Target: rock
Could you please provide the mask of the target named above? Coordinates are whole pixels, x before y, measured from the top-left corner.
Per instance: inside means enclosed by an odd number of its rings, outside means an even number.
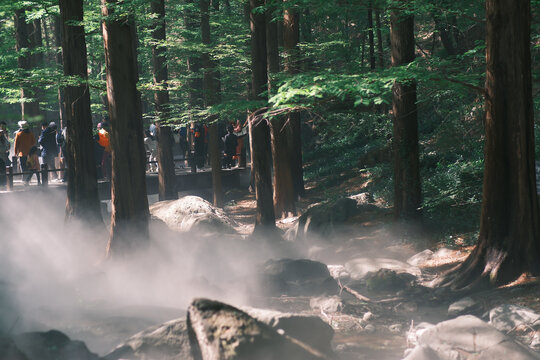
[[[381,269],[387,269],[395,271],[397,273],[408,273],[417,277],[421,275],[421,271],[418,267],[412,266],[404,262],[399,261],[399,260],[383,258],[356,258],[345,263],[345,270],[350,273],[351,279],[356,280],[362,279],[370,272],[374,273]]]
[[[11,338],[5,337],[0,337],[0,359],[11,360],[29,360],[19,349]]]
[[[70,340],[65,334],[55,330],[51,330],[46,332],[30,332],[14,336],[13,340],[17,348],[26,356],[28,360],[70,360],[74,359],[81,360],[98,360],[98,356],[90,352],[83,342]]]
[[[295,236],[303,236],[313,233],[320,235],[326,235],[330,234],[336,225],[342,224],[352,216],[357,213],[357,201],[349,198],[341,198],[336,201],[317,205],[310,208],[303,214],[299,218]]]
[[[187,326],[185,318],[180,318],[163,324],[151,327],[134,335],[102,359],[105,360],[112,360],[127,359],[131,360],[140,359],[152,359],[167,360],[182,359],[189,360],[193,359],[191,352],[187,330]]]
[[[333,296],[331,297],[315,297],[310,299],[310,307],[315,310],[319,309],[321,311],[325,313],[330,313],[330,314],[338,312],[342,310],[343,306],[343,302],[339,296]]]
[[[357,206],[368,204],[375,202],[373,195],[368,192],[365,192],[354,195],[347,197],[349,198],[356,201],[357,202]]]
[[[409,258],[406,262],[411,265],[414,266],[418,266],[423,264],[432,259],[434,254],[432,250],[427,249],[417,254],[416,254]]]
[[[520,326],[525,325],[532,328],[535,326],[540,326],[540,315],[528,308],[516,305],[504,304],[493,309],[489,313],[489,323],[499,330],[504,332],[508,332]]]
[[[493,327],[474,316],[470,315],[464,315],[451,320],[444,321],[432,327],[426,328],[417,338],[419,345],[428,346],[432,348],[438,355],[442,359],[462,359],[505,360],[509,359],[516,360],[529,360],[538,359],[538,356],[528,349],[519,344]],[[464,354],[463,358],[458,354]]]
[[[441,360],[441,359],[437,354],[437,352],[428,346],[423,345],[421,346],[417,346],[411,351],[406,352],[405,357],[403,360]]]
[[[372,324],[367,324],[364,328],[364,330],[365,332],[370,334],[375,333],[376,329],[374,325]]]
[[[340,281],[344,283],[348,282],[350,279],[350,275],[343,265],[329,265],[327,266],[331,276],[335,279]]]
[[[234,226],[236,226],[235,222],[231,219],[220,209],[213,207],[208,201],[196,196],[186,196],[177,200],[161,201],[150,206],[150,212],[152,216],[164,222],[170,229],[182,232],[196,231],[225,233],[230,234],[235,233]]]
[[[540,351],[540,332],[536,331],[529,346],[536,351]]]
[[[415,277],[407,273],[399,273],[399,274],[394,271],[389,269],[384,268],[374,272],[368,272],[364,278],[366,285],[369,290],[375,290],[382,291],[380,290],[393,291],[403,289],[409,286],[411,282],[415,280]]]
[[[317,316],[286,313],[271,310],[251,308],[246,307],[241,309],[254,318],[268,325],[277,330],[282,330],[284,335],[292,337],[301,341],[315,349],[325,354],[332,354],[331,342],[334,334],[332,327]],[[325,299],[334,301],[336,297]]]
[[[292,296],[298,296],[303,295],[308,296],[328,294],[333,295],[339,293],[339,287],[335,279],[331,277],[328,269],[325,264],[315,261],[307,259],[282,259],[278,260],[269,260],[265,263],[261,272],[262,284],[262,289],[269,295],[274,295],[278,296],[285,294]]]
[[[363,321],[366,322],[370,321],[373,317],[373,313],[368,311],[369,312],[364,313],[363,317],[362,318]]]
[[[479,309],[479,305],[476,301],[469,297],[464,298],[459,300],[451,304],[448,309],[448,317],[451,318],[461,315],[468,314],[475,312]]]
[[[419,345],[418,339],[419,339],[423,332],[430,328],[434,327],[435,325],[430,323],[424,322],[419,323],[416,327],[410,329],[407,333],[407,343],[414,345]]]
[[[281,335],[269,326],[255,319],[239,309],[219,302],[206,299],[195,299],[188,309],[187,325],[190,342],[195,359],[214,360],[266,359],[264,360],[293,359],[301,360],[308,359],[326,359],[324,355],[298,340],[286,335]]]
[[[407,302],[401,302],[394,306],[393,310],[397,313],[412,313],[417,311],[418,310],[418,306],[415,302],[409,301]]]
[[[402,332],[403,328],[402,324],[401,324],[397,323],[399,324],[394,324],[389,326],[389,331],[392,333],[398,334]]]

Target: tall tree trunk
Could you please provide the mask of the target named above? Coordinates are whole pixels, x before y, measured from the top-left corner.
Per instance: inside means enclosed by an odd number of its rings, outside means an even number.
[[[64,154],[69,165],[67,169],[67,178],[68,182],[66,209],[66,219],[75,218],[82,220],[100,223],[102,221],[98,191],[96,169],[94,155],[94,143],[92,133],[92,122],[90,106],[90,96],[88,83],[87,57],[84,28],[82,25],[74,25],[83,21],[83,0],[60,0],[59,4],[62,21],[62,51],[65,76],[78,77],[82,83],[76,86],[66,86],[64,90],[65,94],[66,107],[65,120],[67,128],[66,142],[67,146],[67,154]]]
[[[199,53],[193,52],[187,58],[187,68],[189,76],[188,85],[189,92],[188,96],[189,100],[188,100],[191,113],[192,115],[194,109],[201,108],[203,104],[203,96],[202,92],[203,88],[203,80],[201,74],[201,58]],[[188,5],[184,13],[186,31],[195,32],[200,29],[200,17],[195,10],[195,0],[185,0],[185,4]],[[196,119],[191,118],[192,122]]]
[[[59,16],[53,16],[53,28],[54,38],[56,50],[55,61],[58,66],[62,66],[63,62],[62,58],[63,54],[61,50],[62,46],[62,27],[61,20]],[[60,86],[58,92],[58,104],[59,112],[60,128],[63,129],[65,125],[65,115],[64,96],[64,92]]]
[[[214,206],[221,207],[223,204],[223,194],[221,174],[221,161],[218,130],[215,116],[211,116],[207,121],[211,122],[209,129],[209,154],[212,171],[213,199]],[[201,57],[204,71],[203,75],[204,105],[208,107],[218,103],[218,95],[219,82],[216,78],[215,63],[212,59],[211,55],[208,51],[204,51]],[[209,47],[212,43],[211,39],[210,16],[210,5],[209,0],[200,0],[201,18],[201,32],[203,44]],[[215,1],[214,6],[220,6]]]
[[[252,165],[252,174],[253,172],[257,206],[256,211],[256,219],[254,232],[257,232],[275,228],[275,214],[273,204],[271,170],[270,166],[271,162],[270,155],[270,139],[269,126],[265,120],[255,122],[253,117],[249,118],[249,125]],[[252,100],[266,100],[266,98],[261,94],[267,90],[267,62],[265,24],[265,15],[253,12],[254,9],[264,5],[263,0],[250,0],[251,49],[252,91],[251,96]]]
[[[376,26],[377,37],[378,57],[379,68],[384,68],[384,58],[383,43],[381,25],[380,14],[379,10],[375,12]]]
[[[404,220],[418,219],[421,214],[420,210],[421,202],[421,186],[419,170],[419,160],[418,127],[416,101],[416,83],[414,79],[401,82],[396,82],[393,87],[393,146],[394,168],[394,188],[395,192],[394,209],[396,218]],[[406,65],[414,60],[414,20],[412,15],[405,14],[398,10],[393,10],[391,16],[391,36],[392,66],[396,67]]]
[[[369,48],[369,57],[370,67],[371,69],[375,69],[375,64],[374,43],[373,18],[372,11],[372,3],[373,2],[369,1],[367,12],[368,20],[368,26]]]
[[[103,25],[105,56],[107,71],[107,91],[111,126],[112,174],[111,188],[112,192],[112,207],[111,232],[108,247],[108,256],[118,256],[139,245],[148,241],[148,224],[149,214],[145,174],[145,161],[146,157],[143,140],[143,129],[140,94],[136,88],[137,80],[137,72],[136,55],[134,47],[134,23],[131,15],[120,15],[115,13],[114,7],[108,7],[119,3],[115,0],[102,0],[102,13],[105,19]]]
[[[166,41],[165,7],[164,0],[153,0],[151,3],[151,11],[156,17],[152,32],[152,38],[154,42],[152,46],[153,81],[155,86],[160,87],[154,93],[154,99],[156,111],[159,117],[157,129],[157,149],[158,171],[159,193],[159,200],[167,200],[178,199],[178,193],[176,189],[176,184],[175,167],[173,155],[173,146],[174,142],[172,132],[170,127],[167,123],[170,114],[169,105],[169,94],[167,89],[168,71],[166,57],[166,48],[162,43]]]
[[[295,197],[301,197],[305,195],[303,176],[302,146],[301,129],[301,121],[299,112],[289,113],[288,122],[291,129],[291,134],[289,140],[289,144],[291,151],[291,161],[292,165],[291,170],[293,181]],[[300,68],[300,57],[298,45],[299,39],[299,16],[295,8],[289,7],[284,10],[284,48],[287,55],[285,63],[285,71],[291,74],[295,74],[299,72]]]
[[[26,21],[26,8],[20,8],[15,11],[15,16],[14,20],[16,32],[16,49],[19,54],[18,57],[18,67],[27,72],[33,69],[35,65],[35,56],[28,53],[24,54],[25,49],[32,50],[36,45],[33,33],[33,24],[28,24]],[[21,90],[21,115],[22,119],[40,119],[42,116],[37,95],[37,89],[30,85],[24,85]]]
[[[540,275],[540,228],[538,202],[536,191],[534,139],[534,114],[532,96],[530,37],[531,14],[529,1],[486,0],[487,37],[486,42],[486,77],[485,162],[481,219],[478,244],[467,260],[452,273],[450,284],[458,288],[481,286],[487,283],[497,286],[516,280],[524,271],[536,276]]]
[[[290,152],[288,140],[290,133],[290,127],[286,121],[286,117],[278,116],[270,120],[271,143],[273,166],[273,196],[274,208],[276,217],[280,217],[287,216],[289,213],[296,214],[294,186],[291,170],[292,168]],[[272,9],[269,9],[266,14],[266,40],[267,50],[268,72],[269,77],[268,84],[268,89],[270,95],[272,92],[272,83],[280,68],[280,61],[277,36],[277,22],[272,20]]]

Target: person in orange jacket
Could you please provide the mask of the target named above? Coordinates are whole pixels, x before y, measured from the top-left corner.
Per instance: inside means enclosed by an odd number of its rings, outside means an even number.
[[[22,171],[26,171],[27,165],[26,167],[27,158],[29,154],[31,148],[37,144],[35,137],[31,131],[28,122],[23,120],[18,122],[19,128],[20,128],[15,137],[14,144],[14,149],[15,155],[19,157]]]

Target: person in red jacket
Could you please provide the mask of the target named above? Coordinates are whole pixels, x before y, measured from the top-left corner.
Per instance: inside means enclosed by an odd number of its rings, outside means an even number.
[[[15,155],[19,157],[22,171],[25,171],[27,167],[26,166],[27,158],[29,154],[31,148],[36,145],[36,140],[30,129],[28,122],[23,120],[18,122],[19,128],[20,128],[15,137],[14,144],[14,149]]]

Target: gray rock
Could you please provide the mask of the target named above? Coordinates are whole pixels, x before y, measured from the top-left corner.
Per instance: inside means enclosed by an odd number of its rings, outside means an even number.
[[[368,192],[365,192],[354,195],[347,197],[356,201],[358,206],[362,205],[369,204],[373,203],[375,201],[373,195]]]
[[[134,335],[102,359],[107,360],[117,360],[122,359],[137,360],[142,359],[165,360],[183,359],[188,360],[192,359],[188,335],[186,322],[185,318],[180,318],[163,324],[151,327]]]
[[[394,291],[408,287],[417,277],[407,273],[398,273],[390,269],[382,268],[375,272],[368,272],[364,278],[366,285],[369,290],[380,290]]]
[[[16,345],[12,339],[7,337],[0,337],[0,359],[13,360],[29,360],[21,351]]]
[[[156,218],[162,221],[172,230],[183,232],[195,231],[210,232],[216,232],[230,234],[235,233],[234,226],[236,226],[235,222],[231,219],[220,209],[213,207],[208,201],[196,196],[186,196],[177,200],[161,201],[150,206],[150,212],[153,218]]]
[[[406,354],[405,358],[402,360],[440,360],[442,359],[438,356],[437,352],[428,346],[423,345],[421,346],[417,346],[411,351],[407,351]]]
[[[528,308],[516,305],[504,304],[493,309],[489,313],[489,323],[499,330],[504,332],[508,332],[520,326],[525,325],[531,327],[540,326],[540,315]]]
[[[303,295],[307,296],[320,295],[333,295],[339,293],[339,287],[335,279],[331,277],[328,269],[325,264],[315,261],[307,259],[282,259],[278,260],[269,260],[265,263],[261,272],[262,288],[269,295],[279,296],[285,294],[292,296],[298,296]]]
[[[241,309],[254,318],[268,325],[277,330],[283,330],[283,334],[299,340],[319,351],[326,354],[332,354],[331,342],[334,334],[332,327],[317,316],[286,313],[270,310],[245,307]]]
[[[308,359],[326,359],[324,355],[300,341],[289,336],[280,334],[269,326],[255,319],[239,309],[219,302],[206,299],[197,299],[192,302],[188,310],[187,324],[192,353],[196,359],[215,360],[266,359],[264,360],[293,359],[301,360]]]
[[[330,313],[330,314],[338,312],[342,310],[343,306],[343,302],[339,296],[334,296],[330,297],[315,297],[310,299],[310,307],[315,310],[319,310],[325,313]]]
[[[402,324],[401,324],[397,323],[399,324],[394,324],[389,326],[389,330],[391,333],[395,333],[397,334],[402,332],[403,331],[403,327]]]
[[[414,266],[418,266],[423,264],[432,259],[434,254],[432,250],[427,249],[417,254],[416,254],[409,258],[406,262],[411,265]]]
[[[310,208],[303,214],[299,217],[295,236],[302,237],[310,234],[326,235],[330,234],[334,229],[336,225],[342,224],[352,216],[357,213],[357,201],[349,198],[341,198],[336,201],[317,205]]]
[[[347,283],[350,279],[350,275],[343,265],[329,265],[327,266],[331,276],[335,279],[340,281],[343,283]]]
[[[372,324],[368,324],[364,327],[364,330],[366,333],[370,333],[371,334],[376,332],[376,329],[374,325]]]
[[[98,356],[90,352],[83,342],[70,340],[68,336],[56,330],[52,330],[45,332],[30,332],[14,336],[13,340],[17,348],[30,360],[70,360],[74,359],[81,360],[97,360]]]
[[[412,266],[404,262],[398,260],[385,258],[356,258],[345,263],[345,270],[350,273],[351,279],[356,280],[362,279],[370,272],[374,273],[381,269],[387,269],[395,271],[397,273],[408,273],[417,277],[421,275],[421,271],[418,267]]]
[[[479,309],[479,305],[476,301],[469,297],[465,297],[451,304],[448,309],[448,317],[451,318],[461,315],[470,314]]]
[[[417,338],[419,345],[428,346],[435,350],[441,359],[466,359],[505,360],[509,359],[518,360],[528,360],[539,359],[538,355],[514,341],[493,327],[474,316],[470,315],[465,315],[457,318],[439,323],[435,326],[426,328]],[[458,356],[461,353],[465,355],[462,357]]]

